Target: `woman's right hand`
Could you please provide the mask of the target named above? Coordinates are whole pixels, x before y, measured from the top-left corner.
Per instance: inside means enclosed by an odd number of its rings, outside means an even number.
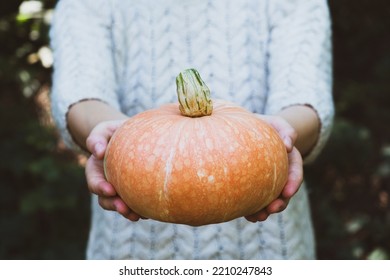
[[[130,209],[118,195],[114,187],[105,179],[103,163],[105,152],[108,144],[114,132],[127,120],[122,119],[121,120],[107,121],[102,122],[95,126],[89,135],[86,140],[86,145],[88,150],[91,154],[87,161],[85,171],[88,187],[90,192],[97,195],[100,206],[104,209],[109,210],[116,211],[126,218],[132,221],[138,221],[141,217]]]

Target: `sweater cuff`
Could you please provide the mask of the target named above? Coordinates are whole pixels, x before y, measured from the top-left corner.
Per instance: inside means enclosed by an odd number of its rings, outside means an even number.
[[[305,165],[313,162],[318,156],[323,149],[329,137],[331,132],[334,115],[334,109],[332,103],[327,100],[319,100],[316,98],[311,99],[310,96],[305,96],[301,98],[294,98],[293,102],[289,98],[281,99],[280,102],[272,102],[273,105],[270,105],[267,109],[267,114],[274,115],[286,108],[291,106],[298,105],[307,106],[313,109],[317,115],[320,125],[319,133],[317,141],[308,154],[303,158],[303,162]]]
[[[90,154],[80,146],[80,143],[77,143],[74,138],[70,132],[68,123],[67,118],[70,108],[78,103],[90,100],[95,100],[100,101],[109,105],[119,110],[119,105],[111,100],[103,98],[87,97],[83,97],[85,98],[64,100],[60,102],[53,101],[53,108],[52,110],[53,116],[62,139],[67,147],[68,148],[78,153],[86,155]]]

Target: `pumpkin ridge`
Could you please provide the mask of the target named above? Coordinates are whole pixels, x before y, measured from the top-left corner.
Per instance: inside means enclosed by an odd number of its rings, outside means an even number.
[[[172,146],[170,151],[169,156],[166,162],[165,169],[165,175],[164,179],[163,190],[164,198],[167,198],[168,194],[168,185],[171,177],[173,164],[172,165],[173,158],[175,155],[175,148],[176,147]]]
[[[179,140],[182,133],[183,128],[187,119],[183,119],[178,129],[177,128],[177,133],[172,145],[171,148],[165,167],[165,175],[163,189],[163,195],[167,202],[169,202],[168,196],[169,188],[169,184],[171,177],[173,169],[173,161],[176,154],[176,148],[177,150]],[[167,209],[168,214],[169,213],[169,209]]]
[[[276,164],[277,163],[273,162],[273,182],[272,187],[272,191],[273,193],[276,187],[277,176],[276,171]]]

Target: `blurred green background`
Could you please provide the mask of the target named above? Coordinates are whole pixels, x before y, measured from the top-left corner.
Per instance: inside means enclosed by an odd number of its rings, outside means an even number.
[[[52,60],[47,33],[55,0],[29,1],[0,1],[0,154],[2,158],[0,164],[0,259],[83,259],[89,225],[89,199],[82,166],[84,159],[67,150],[59,138],[50,115],[50,93]],[[387,0],[330,0],[330,5],[333,22],[334,67],[334,98],[336,106],[336,120],[331,138],[322,154],[313,165],[304,167],[309,186],[316,234],[318,259],[390,259],[390,61],[390,5]]]

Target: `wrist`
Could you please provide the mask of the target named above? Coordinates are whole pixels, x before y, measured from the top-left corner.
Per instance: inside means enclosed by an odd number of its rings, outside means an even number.
[[[105,121],[118,120],[124,120],[129,117],[120,112],[115,109],[109,105],[99,100],[83,100],[70,106],[70,107],[66,117],[67,125],[69,131],[75,142],[86,151],[86,140],[89,135],[94,128],[100,123]]]

